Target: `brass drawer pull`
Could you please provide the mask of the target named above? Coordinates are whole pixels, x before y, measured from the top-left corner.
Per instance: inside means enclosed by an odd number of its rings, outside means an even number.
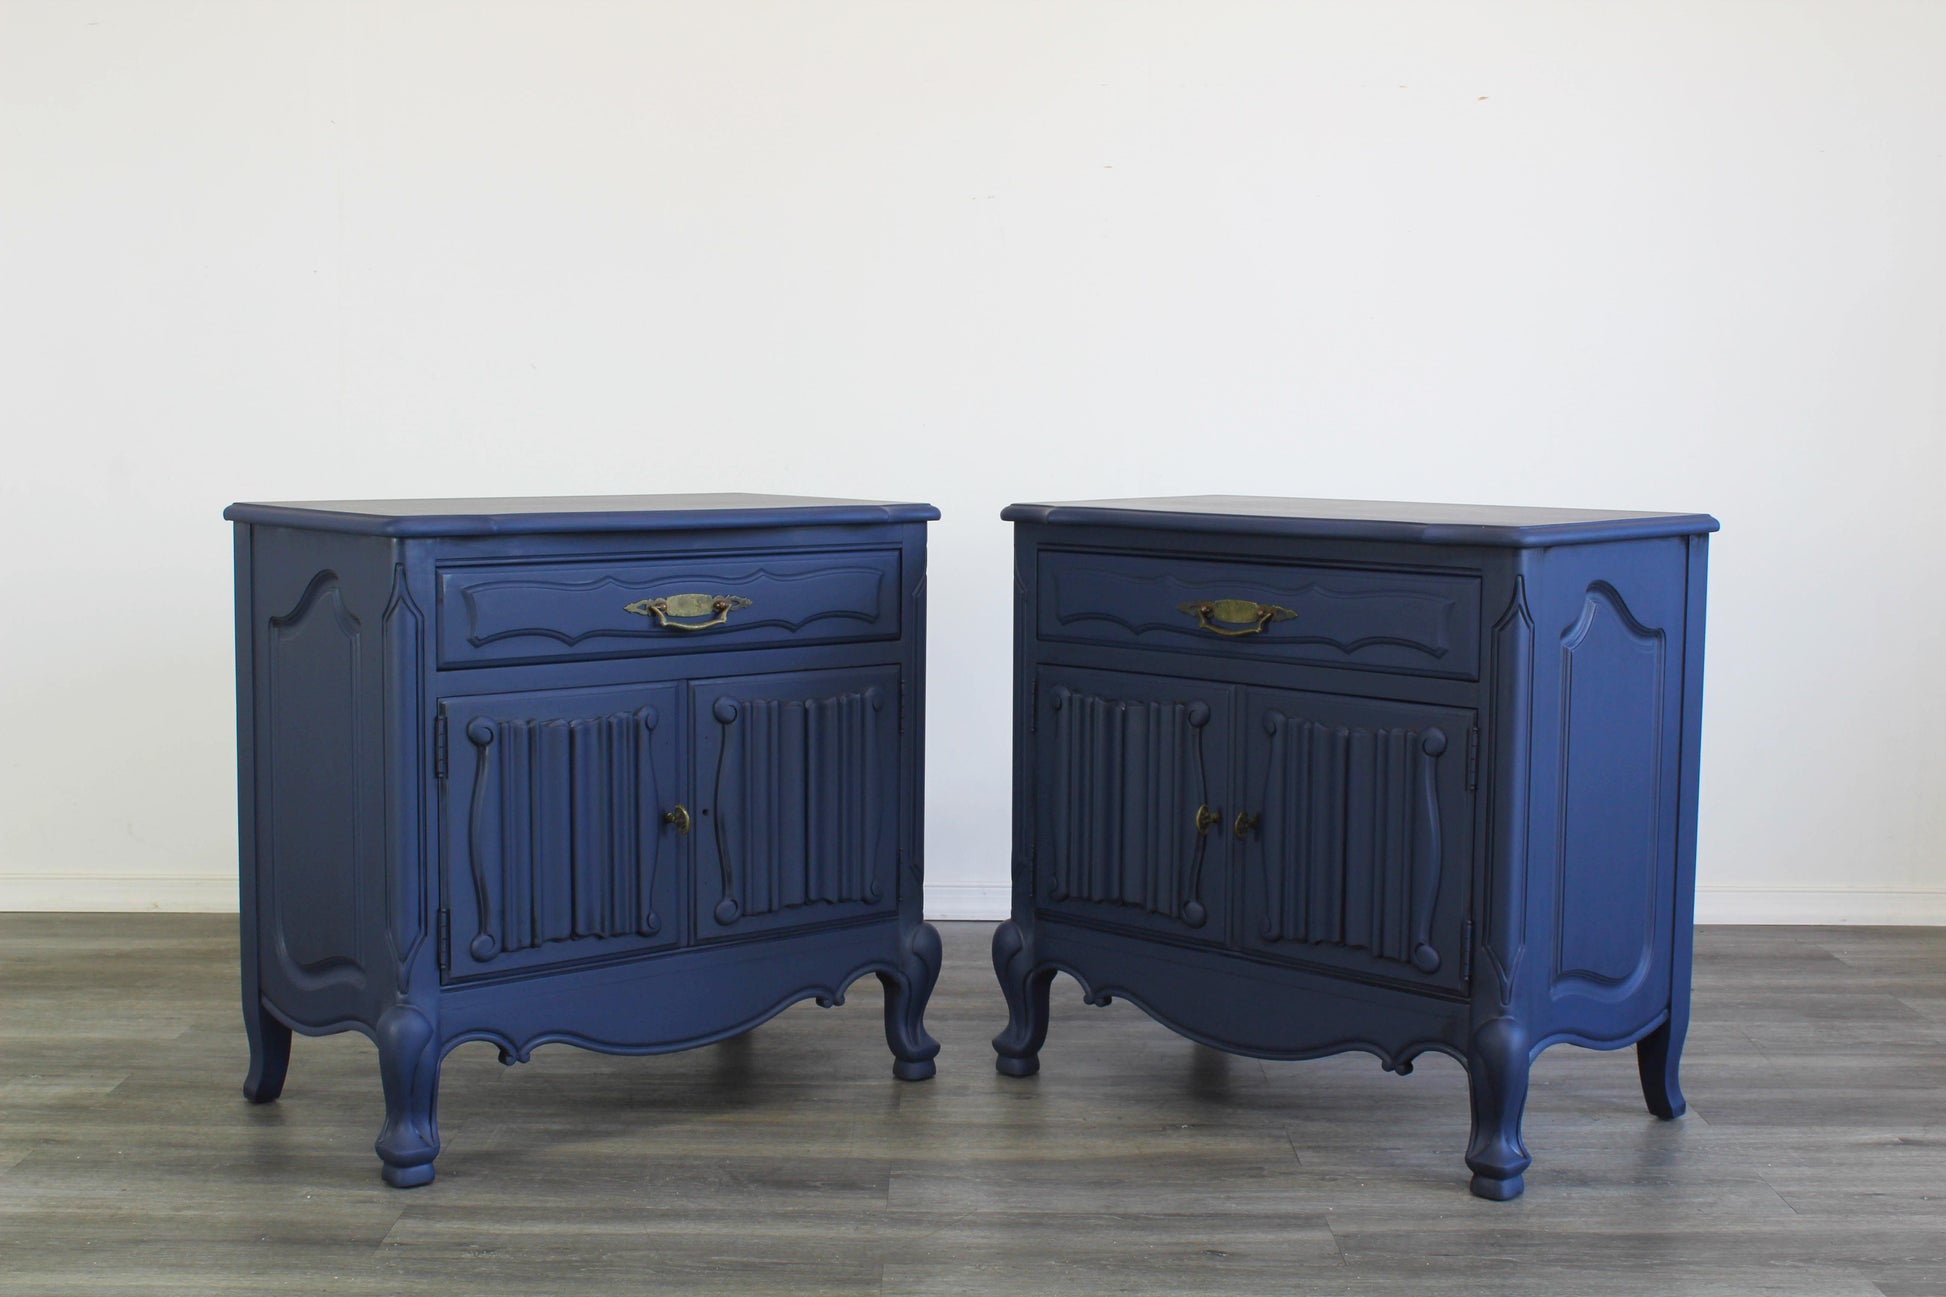
[[[1190,601],[1177,606],[1179,611],[1197,618],[1199,627],[1219,635],[1232,637],[1260,633],[1272,622],[1288,620],[1296,616],[1295,611],[1285,607],[1237,599],[1223,599],[1210,601]]]
[[[679,834],[687,835],[691,832],[692,822],[690,813],[684,805],[678,803],[662,817],[663,822],[673,825]]]
[[[626,605],[624,611],[643,616],[653,616],[661,627],[687,631],[704,629],[725,623],[731,611],[751,606],[752,600],[739,596],[689,593],[642,600]],[[708,614],[715,614],[705,621],[676,621],[676,617],[700,617]]]

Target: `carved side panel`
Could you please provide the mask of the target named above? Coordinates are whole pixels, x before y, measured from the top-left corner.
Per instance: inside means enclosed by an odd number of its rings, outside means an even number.
[[[858,672],[822,672],[725,682],[721,688],[700,687],[698,723],[707,733],[705,757],[711,789],[702,821],[712,862],[699,877],[699,919],[708,935],[728,935],[783,924],[825,921],[895,905],[896,881],[885,865],[896,856],[898,684],[896,668]]]
[[[422,812],[424,769],[421,737],[425,726],[424,689],[425,620],[410,592],[404,564],[395,564],[391,591],[382,619],[386,680],[385,786],[387,801],[386,878],[387,928],[401,993],[407,985],[410,967],[426,937],[425,891],[426,829]]]
[[[1665,891],[1666,828],[1662,815],[1666,649],[1665,632],[1639,623],[1614,587],[1600,580],[1588,586],[1578,619],[1560,641],[1561,778],[1556,840],[1556,985],[1571,984],[1581,993],[1619,999],[1627,995],[1647,972],[1655,950],[1658,905]]]
[[[1528,799],[1531,776],[1531,742],[1527,730],[1534,670],[1535,630],[1523,578],[1517,578],[1509,605],[1494,625],[1491,642],[1495,729],[1491,745],[1493,764],[1490,804],[1492,810],[1480,946],[1493,981],[1496,1000],[1503,1007],[1511,1004],[1518,970],[1525,954],[1528,852]]]
[[[451,759],[448,799],[447,903],[452,914],[452,968],[462,975],[589,957],[673,941],[677,928],[670,920],[675,856],[681,838],[664,819],[679,799],[673,742],[676,691],[662,685],[649,689],[529,695],[448,704],[447,722]]]
[[[1052,831],[1045,875],[1049,898],[1127,907],[1200,927],[1206,918],[1200,883],[1208,833],[1198,833],[1194,814],[1209,798],[1206,732],[1212,713],[1207,702],[1107,698],[1056,686],[1051,695],[1055,731],[1049,789]]]
[[[357,960],[360,938],[359,866],[376,825],[369,823],[358,782],[366,760],[359,710],[364,686],[362,625],[348,605],[336,571],[318,571],[290,611],[269,619],[264,653],[267,710],[262,758],[266,789],[260,811],[260,830],[270,850],[262,896],[281,973],[298,989],[319,990],[333,986],[362,987],[365,975]]]

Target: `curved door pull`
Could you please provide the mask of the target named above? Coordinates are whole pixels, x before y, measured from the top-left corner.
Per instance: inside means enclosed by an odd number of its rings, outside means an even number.
[[[1296,615],[1294,610],[1281,606],[1240,599],[1190,601],[1179,605],[1178,611],[1197,618],[1199,628],[1224,636],[1233,637],[1261,633],[1271,622],[1293,619]]]
[[[653,616],[659,625],[666,628],[689,631],[705,629],[725,623],[731,611],[752,606],[752,600],[741,596],[690,593],[641,600],[625,605],[624,611],[646,617]],[[701,617],[710,615],[707,621],[681,621],[672,619]]]
[[[1196,835],[1195,849],[1187,879],[1186,897],[1180,908],[1181,919],[1190,928],[1201,928],[1206,921],[1207,911],[1200,899],[1200,878],[1207,847],[1207,836],[1210,828],[1221,822],[1221,812],[1203,804],[1198,806],[1194,820]]]

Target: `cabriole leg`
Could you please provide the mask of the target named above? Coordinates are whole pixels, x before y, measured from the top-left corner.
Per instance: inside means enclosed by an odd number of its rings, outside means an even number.
[[[878,973],[885,992],[885,1028],[888,1044],[895,1057],[894,1076],[901,1080],[916,1081],[932,1077],[936,1071],[934,1060],[941,1045],[924,1030],[923,1015],[938,976],[942,958],[940,936],[930,924],[920,923],[905,934],[902,944],[901,974]]]
[[[1010,920],[997,927],[993,943],[993,963],[1009,1012],[1009,1026],[992,1041],[998,1055],[996,1066],[1000,1073],[1021,1078],[1039,1071],[1039,1053],[1048,1030],[1050,1013],[1050,987],[1055,969],[1035,970],[1031,944],[1017,924]]]
[[[1523,1143],[1520,1130],[1531,1063],[1525,1031],[1510,1018],[1497,1018],[1480,1027],[1474,1036],[1467,1060],[1471,1094],[1472,1130],[1466,1161],[1473,1173],[1470,1187],[1474,1195],[1501,1202],[1519,1196],[1525,1187],[1522,1174],[1532,1160]]]
[[[434,1179],[433,1161],[439,1151],[436,1112],[439,1059],[437,1035],[432,1022],[421,1011],[408,1005],[395,1005],[381,1017],[376,1033],[387,1118],[374,1147],[383,1164],[382,1173],[385,1182],[401,1189],[426,1184]]]
[[[271,1103],[280,1096],[287,1074],[292,1038],[292,1030],[259,1004],[246,1005],[244,1013],[250,1056],[243,1092],[250,1103]]]
[[[1687,1107],[1679,1082],[1679,1068],[1684,1036],[1672,1023],[1666,1023],[1637,1042],[1637,1061],[1644,1097],[1650,1111],[1659,1118],[1670,1119],[1682,1116]]]

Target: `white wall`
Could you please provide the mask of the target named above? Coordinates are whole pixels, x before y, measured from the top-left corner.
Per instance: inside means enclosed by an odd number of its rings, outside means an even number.
[[[230,499],[737,488],[931,499],[946,512],[933,537],[929,866],[938,913],[996,913],[1007,865],[1008,531],[995,512],[1011,499],[1220,491],[1716,511],[1701,859],[1703,918],[1946,921],[1946,764],[1939,480],[1946,463],[1946,4],[1855,1],[1638,3],[706,3],[0,2],[1,699],[0,908],[218,908],[234,905],[229,533],[217,514]]]

